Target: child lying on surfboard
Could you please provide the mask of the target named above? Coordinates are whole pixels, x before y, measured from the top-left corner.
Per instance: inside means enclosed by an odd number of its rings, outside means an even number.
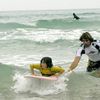
[[[33,75],[34,75],[34,69],[37,69],[41,72],[42,76],[57,76],[61,75],[64,71],[64,69],[59,66],[53,66],[52,59],[49,57],[43,57],[40,62],[40,64],[30,64],[30,68]]]

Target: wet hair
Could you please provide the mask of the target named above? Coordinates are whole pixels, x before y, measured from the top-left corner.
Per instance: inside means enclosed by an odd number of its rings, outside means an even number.
[[[43,57],[40,62],[40,65],[42,63],[46,63],[47,64],[47,68],[51,68],[53,66],[52,59],[49,57]]]
[[[86,32],[82,34],[79,40],[82,41],[83,39],[90,40],[92,43],[94,39],[93,38],[90,34],[89,32]]]

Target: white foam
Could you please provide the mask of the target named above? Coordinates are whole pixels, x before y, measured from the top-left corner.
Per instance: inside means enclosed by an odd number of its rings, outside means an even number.
[[[52,43],[58,40],[74,40],[79,39],[79,38],[84,31],[82,29],[68,30],[70,31],[66,30],[54,29],[42,29],[44,28],[40,29],[38,29],[40,28],[31,30],[27,29],[17,29],[15,32],[15,29],[13,33],[13,31],[7,33],[6,31],[5,35],[0,38],[0,40],[9,40],[18,39],[27,40],[31,40],[37,42],[43,43],[44,42],[50,42]],[[94,31],[89,31],[95,38],[100,36],[99,33],[100,32]]]
[[[42,58],[40,56],[42,55],[28,55],[24,54],[16,55],[9,54],[7,55],[1,55],[0,60],[3,64],[13,65],[16,66],[20,66],[18,67],[23,66],[24,68],[28,68],[25,66],[27,66],[32,63],[39,63],[40,58]],[[38,57],[39,59],[37,59]]]
[[[15,82],[14,86],[11,88],[17,93],[22,93],[27,92],[32,93],[36,93],[40,95],[44,95],[55,94],[65,91],[67,85],[64,81],[67,79],[65,77],[61,77],[56,81],[41,80],[37,79],[32,79],[24,78],[24,75],[22,75],[18,73],[17,72],[13,78],[14,83]]]
[[[29,40],[31,40],[37,42],[42,42],[40,43],[45,42],[51,42],[51,43],[61,39],[69,40],[70,39],[77,39],[81,33],[81,30],[79,29],[71,31],[62,30],[58,29],[47,29],[49,30],[43,29],[39,29],[35,30],[37,29],[32,30],[24,29],[18,29],[15,31],[16,30],[6,33],[7,34],[1,37],[3,38],[0,38],[2,40],[8,40],[19,39],[26,40],[24,39]]]

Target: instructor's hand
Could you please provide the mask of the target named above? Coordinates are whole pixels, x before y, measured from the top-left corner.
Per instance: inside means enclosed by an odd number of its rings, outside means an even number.
[[[68,66],[67,71],[68,72],[72,71],[71,70]]]

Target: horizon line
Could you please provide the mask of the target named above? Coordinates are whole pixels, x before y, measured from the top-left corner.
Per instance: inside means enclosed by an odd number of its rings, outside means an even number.
[[[30,9],[26,10],[24,9],[16,10],[18,9],[14,10],[0,10],[0,12],[7,12],[20,11],[50,11],[63,10],[85,10],[90,9],[88,10],[96,9],[100,9],[100,8],[65,8],[67,9],[63,8],[65,9],[34,9],[36,10]]]

